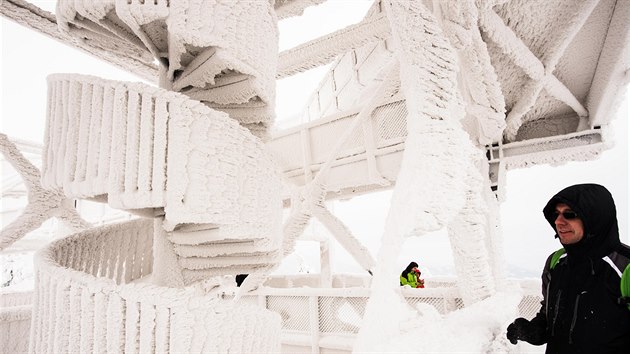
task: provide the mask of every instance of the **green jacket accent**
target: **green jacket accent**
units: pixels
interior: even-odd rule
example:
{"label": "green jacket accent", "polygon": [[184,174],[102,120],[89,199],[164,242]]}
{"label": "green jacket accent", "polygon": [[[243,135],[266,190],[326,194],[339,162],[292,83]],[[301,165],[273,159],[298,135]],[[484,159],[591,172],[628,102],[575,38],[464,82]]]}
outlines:
{"label": "green jacket accent", "polygon": [[566,252],[567,251],[563,248],[561,248],[553,253],[550,264],[550,269],[554,269],[563,254],[564,255]]}
{"label": "green jacket accent", "polygon": [[622,299],[624,299],[629,310],[630,310],[630,263],[625,269],[622,274],[621,283],[621,289]]}
{"label": "green jacket accent", "polygon": [[416,288],[419,284],[416,276],[413,272],[409,272],[406,279],[401,274],[400,279],[400,284],[401,286],[408,285],[412,288]]}

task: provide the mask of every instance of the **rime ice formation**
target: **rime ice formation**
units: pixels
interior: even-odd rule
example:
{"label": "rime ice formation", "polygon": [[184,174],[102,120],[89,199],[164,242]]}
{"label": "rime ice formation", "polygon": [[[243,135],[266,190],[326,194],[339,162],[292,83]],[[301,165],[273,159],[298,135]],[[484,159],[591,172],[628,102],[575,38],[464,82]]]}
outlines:
{"label": "rime ice formation", "polygon": [[[423,351],[511,352],[502,332],[507,320],[540,300],[537,292],[526,298],[506,282],[498,213],[507,169],[537,164],[592,159],[610,145],[608,113],[628,79],[630,23],[627,1],[589,0],[574,4],[541,0],[375,1],[363,20],[279,53],[277,19],[306,15],[305,9],[325,0],[58,1],[57,18],[21,0],[0,2],[2,14],[107,60],[152,81],[158,81],[160,88],[81,75],[57,74],[49,76],[45,145],[41,181],[47,192],[39,188],[39,174],[2,135],[1,146],[39,200],[35,204],[84,226],[64,201],[73,198],[96,200],[138,215],[140,219],[118,224],[90,228],[53,243],[37,255],[36,291],[33,296],[30,352],[278,352],[282,344],[308,343],[314,353],[324,348],[365,351],[395,351],[421,332]],[[332,289],[299,288],[313,282],[285,280],[288,290],[262,286],[283,257],[294,251],[296,242],[312,218],[317,218],[364,270],[374,273],[370,289]],[[429,289],[399,289],[394,261],[406,237],[422,236],[439,229],[447,229],[458,280]],[[394,191],[377,260],[325,201],[393,187]],[[275,81],[333,62],[301,116],[306,124],[274,133]],[[28,209],[17,223],[2,231],[2,242],[9,242],[42,220]],[[24,310],[15,306],[0,317],[16,324],[11,329],[24,332]],[[324,263],[318,285],[330,286],[336,281]],[[230,284],[235,274],[250,274],[238,289]],[[322,263],[330,257],[327,244],[320,244]],[[291,208],[283,226],[282,206]],[[305,326],[309,337],[298,331]]]}
{"label": "rime ice formation", "polygon": [[85,32],[99,36],[105,41],[112,37],[122,39],[135,49],[158,60],[161,68],[161,86],[181,92],[218,110],[225,112],[261,137],[272,122],[274,114],[276,61],[278,52],[276,18],[271,1],[206,1],[202,0],[164,1],[85,1],[63,0],[57,3],[57,17],[60,30],[75,36],[82,36]]}
{"label": "rime ice formation", "polygon": [[363,21],[355,25],[352,25],[336,32],[309,42],[281,53],[279,59],[280,61],[278,69],[277,78],[279,79],[329,63],[336,57],[347,52],[352,49],[358,48],[367,43],[385,39],[390,35],[388,25],[384,14],[366,17]]}
{"label": "rime ice formation", "polygon": [[505,103],[496,74],[490,60],[486,45],[483,41],[477,24],[480,10],[475,1],[438,2],[438,8],[443,17],[441,24],[451,44],[458,53],[460,72],[460,90],[465,101],[466,114],[471,116],[472,120],[477,126],[468,130],[472,138],[477,139],[479,144],[487,144],[499,140],[505,127]]}
{"label": "rime ice formation", "polygon": [[40,227],[43,222],[52,217],[57,217],[72,230],[81,230],[89,227],[89,223],[82,219],[74,207],[73,202],[57,189],[49,190],[42,188],[40,180],[40,171],[29,161],[23,155],[5,134],[0,133],[0,150],[5,157],[18,172],[22,178],[28,190],[28,204],[20,216],[0,231],[0,250],[4,249],[28,233]]}
{"label": "rime ice formation", "polygon": [[326,1],[327,0],[277,0],[274,4],[277,15],[279,19],[281,19],[293,16],[299,16],[303,14],[304,10],[310,6],[317,5]]}
{"label": "rime ice formation", "polygon": [[[223,301],[215,294],[198,293],[185,286],[227,275],[251,273],[243,292],[261,285],[266,274],[278,264],[282,253],[280,177],[261,140],[249,130],[262,136],[273,115],[277,45],[276,18],[270,3],[194,1],[184,2],[60,1],[56,9],[60,30],[77,37],[86,31],[106,39],[115,36],[158,60],[161,68],[160,89],[137,83],[116,82],[83,75],[60,74],[50,75],[42,182],[49,189],[62,189],[67,197],[105,200],[110,206],[153,219],[91,229],[49,247],[38,262],[35,310],[42,314],[33,321],[30,351],[107,351],[234,352],[278,351],[280,334],[278,316],[266,310]],[[146,277],[152,286],[132,285],[142,277]],[[44,316],[52,305],[47,299],[54,298],[55,313]]]}
{"label": "rime ice formation", "polygon": [[[546,23],[540,23],[551,28],[550,35],[543,38],[531,38],[529,34],[517,33],[521,36],[516,36],[512,29],[507,27],[499,15],[492,10],[483,12],[480,18],[481,29],[486,32],[490,39],[498,48],[494,49],[506,53],[508,58],[514,62],[519,70],[523,70],[526,75],[523,80],[523,89],[518,88],[518,100],[509,103],[511,108],[506,119],[507,126],[504,134],[509,141],[515,140],[519,129],[525,121],[536,118],[536,112],[532,110],[543,89],[554,98],[565,103],[570,107],[581,117],[588,117],[588,112],[565,85],[554,75],[554,70],[574,37],[581,28],[599,1],[594,0],[581,2],[577,4],[564,3],[551,6],[544,3],[527,3],[523,2],[523,6],[503,7],[510,18],[526,18],[536,14],[553,12],[565,20],[561,21],[550,20],[555,16],[545,16]],[[521,71],[511,71],[508,75],[522,75]],[[533,42],[526,44],[518,37],[524,37]]]}
{"label": "rime ice formation", "polygon": [[[458,213],[474,214],[470,216],[479,220],[466,220],[466,226],[476,225],[480,220],[484,221],[477,202],[483,186],[481,175],[473,164],[475,149],[459,122],[463,117],[463,106],[457,92],[455,52],[442,32],[436,19],[424,5],[417,3],[382,2],[392,27],[393,37],[397,47],[396,58],[400,61],[401,89],[407,99],[408,110],[414,118],[407,121],[408,136],[400,172],[392,199],[392,206],[387,219],[383,241],[378,258],[379,264],[383,264],[397,253],[402,244],[403,237],[414,233],[420,235],[449,226]],[[398,270],[390,265],[378,268],[372,287],[374,292],[364,315],[369,322],[386,318],[389,325],[377,328],[363,327],[355,350],[366,350],[381,338],[373,333],[383,331],[395,336],[401,327],[397,324],[405,321],[405,311],[394,301],[391,310],[378,304],[390,297],[400,298],[395,291]],[[460,240],[457,235],[450,236],[455,250],[467,248],[471,255],[460,259],[463,263],[477,258],[484,266],[471,268],[459,265],[460,281],[469,278],[471,272],[476,273],[473,278],[482,278],[483,283],[460,283],[465,301],[471,303],[484,299],[494,293],[493,279],[487,264],[487,254],[483,240],[486,230],[482,221],[480,230],[465,230],[475,236]],[[439,184],[451,192],[446,195],[432,187]],[[441,146],[440,152],[435,150],[434,146]],[[433,166],[431,171],[425,166]]]}

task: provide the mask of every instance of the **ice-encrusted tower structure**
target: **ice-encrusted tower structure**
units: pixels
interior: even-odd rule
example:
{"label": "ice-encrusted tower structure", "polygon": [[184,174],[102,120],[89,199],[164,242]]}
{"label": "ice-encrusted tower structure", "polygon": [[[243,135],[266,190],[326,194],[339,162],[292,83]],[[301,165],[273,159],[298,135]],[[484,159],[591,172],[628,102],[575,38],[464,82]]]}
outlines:
{"label": "ice-encrusted tower structure", "polygon": [[[253,306],[240,306],[183,287],[199,281],[207,281],[225,274],[250,273],[245,290],[279,262],[282,251],[281,215],[282,209],[280,174],[261,139],[272,121],[278,37],[275,11],[269,1],[111,1],[58,1],[57,20],[60,31],[78,39],[89,33],[92,41],[121,45],[120,50],[159,65],[159,89],[144,84],[109,81],[94,77],[66,74],[50,75],[46,134],[42,165],[42,185],[48,190],[61,190],[67,198],[98,199],[143,217],[120,225],[91,228],[54,244],[38,257],[31,351],[86,352],[109,350],[175,352],[206,351],[218,352],[279,351],[280,319],[275,313]],[[150,275],[142,284],[133,284]]]}
{"label": "ice-encrusted tower structure", "polygon": [[[608,147],[609,114],[628,79],[629,14],[627,1],[590,0],[577,3],[515,0],[375,1],[362,22],[279,53],[277,20],[302,14],[305,8],[318,5],[323,0],[156,0],[58,1],[56,17],[21,0],[6,0],[0,6],[4,15],[111,62],[159,85],[112,81],[94,76],[59,74],[49,76],[46,127],[41,172],[27,161],[8,137],[1,135],[2,152],[23,176],[29,190],[29,206],[22,216],[2,231],[0,245],[6,247],[53,215],[65,220],[76,233],[52,243],[38,254],[30,343],[30,352],[246,352],[279,351],[282,319],[276,312],[221,297],[222,277],[249,273],[236,298],[261,285],[303,232],[309,220],[316,217],[365,270],[374,274],[372,302],[384,301],[382,296],[399,296],[391,260],[405,238],[447,227],[458,274],[457,287],[464,306],[493,296],[505,279],[497,207],[501,199],[506,169],[536,164],[591,159]],[[394,187],[381,253],[374,258],[324,201]],[[303,126],[273,132],[275,81],[332,61],[332,66],[305,109]],[[91,227],[72,208],[72,199],[96,200],[140,217],[121,224]],[[367,305],[366,319],[390,316]],[[369,330],[382,331],[376,326],[363,333],[364,346],[369,346]],[[283,223],[284,207],[291,209]]]}

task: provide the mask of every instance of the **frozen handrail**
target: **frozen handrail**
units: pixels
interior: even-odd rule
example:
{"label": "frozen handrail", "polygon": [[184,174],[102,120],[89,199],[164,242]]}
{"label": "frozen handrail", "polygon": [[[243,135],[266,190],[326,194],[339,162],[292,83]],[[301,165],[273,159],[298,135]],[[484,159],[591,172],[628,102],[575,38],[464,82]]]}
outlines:
{"label": "frozen handrail", "polygon": [[214,295],[204,295],[193,289],[166,288],[144,283],[140,279],[150,274],[152,261],[151,244],[153,233],[152,220],[140,219],[124,223],[95,228],[55,241],[36,255],[36,287],[34,296],[30,348],[30,352],[121,352],[259,352],[279,352],[281,319],[277,314],[256,306],[240,304],[236,307]]}

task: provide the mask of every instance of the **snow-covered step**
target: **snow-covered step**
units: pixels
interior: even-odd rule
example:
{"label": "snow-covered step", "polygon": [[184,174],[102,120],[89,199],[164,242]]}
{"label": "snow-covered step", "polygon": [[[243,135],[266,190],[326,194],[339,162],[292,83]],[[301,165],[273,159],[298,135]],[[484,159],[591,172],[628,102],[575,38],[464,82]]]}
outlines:
{"label": "snow-covered step", "polygon": [[184,284],[188,284],[201,280],[223,275],[250,274],[264,271],[273,268],[279,264],[282,258],[282,237],[273,238],[252,232],[245,234],[234,233],[227,227],[221,228],[211,225],[197,225],[183,225],[172,232],[168,232],[167,237],[173,247],[173,252],[177,259],[178,269],[181,273],[181,278]]}
{"label": "snow-covered step", "polygon": [[60,0],[57,7],[57,19],[61,30],[79,38],[88,31],[105,43],[114,38],[125,41],[143,57],[152,56],[160,62],[163,68],[161,82],[163,87],[181,92],[201,101],[213,108],[224,111],[257,134],[263,135],[272,122],[274,115],[275,87],[275,76],[277,65],[278,41],[277,20],[272,1],[224,0],[216,1],[202,0],[160,1],[120,0],[88,1]]}

